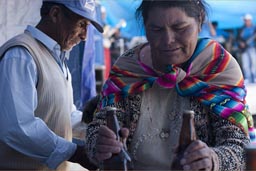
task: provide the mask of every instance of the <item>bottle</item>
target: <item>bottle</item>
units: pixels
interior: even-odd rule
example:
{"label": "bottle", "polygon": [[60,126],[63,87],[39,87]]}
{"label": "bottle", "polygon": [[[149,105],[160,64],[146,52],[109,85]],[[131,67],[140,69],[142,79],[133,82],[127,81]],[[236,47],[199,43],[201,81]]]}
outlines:
{"label": "bottle", "polygon": [[191,143],[197,139],[195,130],[194,121],[194,111],[189,110],[185,110],[183,113],[183,118],[181,130],[179,140],[179,144],[176,153],[176,155],[173,160],[171,170],[183,170],[182,166],[180,165],[180,161],[182,158],[186,149]]}
{"label": "bottle", "polygon": [[252,170],[250,171],[256,170],[256,161],[255,163],[256,159],[256,145],[255,141],[254,143],[251,142],[250,144],[245,147],[246,165],[246,170],[249,170],[247,171]]}
{"label": "bottle", "polygon": [[[124,143],[124,146],[119,154],[113,154],[111,158],[104,161],[103,164],[103,170],[120,170],[127,171],[128,169],[127,163],[128,161],[131,162],[131,159],[128,153],[125,148],[126,147]],[[106,109],[105,107],[106,113],[106,119],[107,125],[116,135],[118,141],[121,141],[121,138],[119,133],[120,129],[116,114],[117,108],[113,107],[107,107]]]}

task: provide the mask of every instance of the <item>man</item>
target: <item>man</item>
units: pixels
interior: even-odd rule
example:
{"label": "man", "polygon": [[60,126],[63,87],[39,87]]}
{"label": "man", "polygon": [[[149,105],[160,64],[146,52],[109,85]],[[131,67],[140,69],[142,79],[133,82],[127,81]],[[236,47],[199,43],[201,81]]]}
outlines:
{"label": "man", "polygon": [[86,39],[87,27],[91,23],[99,32],[103,32],[101,25],[95,20],[94,9],[94,0],[43,0],[43,4],[41,10],[41,19],[36,27],[28,26],[24,33],[13,38],[4,44],[0,49],[0,92],[1,96],[0,101],[0,160],[0,170],[46,170],[51,169],[64,170],[68,170],[67,161],[78,163],[89,169],[95,168],[89,162],[84,149],[84,142],[80,141],[76,143],[72,142],[72,134],[71,117],[73,101],[70,72],[66,66],[65,61],[66,56],[73,46]]}
{"label": "man", "polygon": [[239,32],[238,37],[238,44],[241,52],[242,68],[245,80],[245,83],[254,83],[256,80],[256,54],[255,43],[256,33],[256,29],[252,22],[253,17],[249,14],[247,14],[243,17],[244,23],[244,25]]}

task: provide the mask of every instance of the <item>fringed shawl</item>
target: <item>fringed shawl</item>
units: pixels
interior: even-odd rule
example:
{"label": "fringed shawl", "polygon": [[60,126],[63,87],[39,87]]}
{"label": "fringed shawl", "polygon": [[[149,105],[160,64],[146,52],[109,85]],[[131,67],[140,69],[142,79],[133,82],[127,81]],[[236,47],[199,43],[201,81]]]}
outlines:
{"label": "fringed shawl", "polygon": [[199,39],[195,52],[189,60],[185,64],[168,66],[166,73],[161,73],[141,62],[139,58],[139,52],[145,45],[141,45],[132,49],[119,58],[112,68],[109,78],[104,85],[101,95],[102,97],[102,101],[101,108],[115,103],[126,97],[130,94],[135,94],[140,93],[152,87],[154,83],[166,88],[175,88],[179,95],[184,96],[193,96],[199,100],[203,104],[209,107],[212,112],[217,115],[230,121],[238,126],[248,135],[248,133],[253,134],[253,122],[251,114],[247,111],[245,99],[246,91],[242,74],[239,66],[235,60],[220,44],[213,40],[209,39]]}

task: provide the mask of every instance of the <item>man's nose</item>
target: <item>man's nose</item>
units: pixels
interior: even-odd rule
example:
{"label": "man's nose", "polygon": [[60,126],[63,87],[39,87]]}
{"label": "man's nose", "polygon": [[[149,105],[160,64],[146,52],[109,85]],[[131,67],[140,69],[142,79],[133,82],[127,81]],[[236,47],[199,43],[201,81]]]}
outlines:
{"label": "man's nose", "polygon": [[80,39],[84,41],[85,39],[86,41],[87,35],[87,28],[86,28],[82,29],[82,30],[80,34]]}

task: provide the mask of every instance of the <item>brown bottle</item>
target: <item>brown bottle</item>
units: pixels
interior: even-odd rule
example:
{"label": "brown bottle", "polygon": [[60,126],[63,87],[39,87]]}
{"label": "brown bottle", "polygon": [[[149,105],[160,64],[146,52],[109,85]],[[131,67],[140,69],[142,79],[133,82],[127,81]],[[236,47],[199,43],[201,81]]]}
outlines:
{"label": "brown bottle", "polygon": [[183,170],[182,166],[180,165],[180,161],[182,158],[184,154],[185,149],[194,141],[197,139],[196,136],[195,128],[194,123],[194,112],[189,110],[185,110],[183,113],[183,119],[182,124],[179,141],[179,145],[176,152],[176,155],[173,161],[171,170]]}
{"label": "brown bottle", "polygon": [[251,143],[245,147],[246,161],[246,171],[255,171],[256,169],[256,144],[254,141],[253,143]]}
{"label": "brown bottle", "polygon": [[[111,158],[104,161],[103,164],[103,170],[121,170],[125,171],[128,170],[127,167],[127,161],[131,161],[130,157],[127,152],[125,148],[124,147],[119,154],[113,154]],[[106,110],[106,119],[107,125],[116,135],[118,141],[121,141],[120,134],[119,136],[120,127],[117,119],[116,114],[117,109],[113,107],[108,107],[104,110]],[[125,145],[123,146],[125,147]]]}

